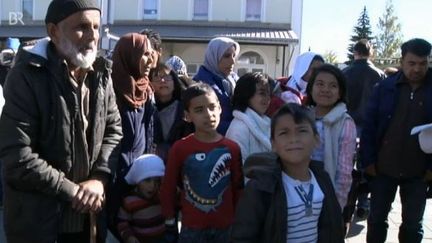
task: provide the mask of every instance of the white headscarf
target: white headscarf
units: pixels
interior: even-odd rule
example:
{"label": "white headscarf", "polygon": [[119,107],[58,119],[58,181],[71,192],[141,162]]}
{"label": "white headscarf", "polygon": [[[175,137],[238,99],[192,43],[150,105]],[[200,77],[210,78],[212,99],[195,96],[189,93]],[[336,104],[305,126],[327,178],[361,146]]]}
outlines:
{"label": "white headscarf", "polygon": [[235,48],[235,53],[237,57],[240,51],[240,47],[238,43],[231,39],[226,37],[218,37],[216,38],[215,38],[210,41],[206,50],[204,64],[205,68],[214,74],[219,76],[222,78],[227,78],[219,69],[218,64],[224,54],[230,47],[234,46]]}
{"label": "white headscarf", "polygon": [[297,57],[293,73],[290,79],[287,84],[290,87],[295,89],[304,94],[307,86],[307,81],[303,80],[302,78],[307,72],[311,64],[314,57],[316,56],[320,56],[319,54],[312,52],[306,52]]}

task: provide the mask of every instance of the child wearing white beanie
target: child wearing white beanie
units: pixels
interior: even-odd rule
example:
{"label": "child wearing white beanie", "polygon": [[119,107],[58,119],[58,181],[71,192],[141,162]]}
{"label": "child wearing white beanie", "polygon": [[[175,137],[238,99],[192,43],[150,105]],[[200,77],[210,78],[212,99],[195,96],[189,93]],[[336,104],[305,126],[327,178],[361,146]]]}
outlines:
{"label": "child wearing white beanie", "polygon": [[129,171],[125,177],[126,182],[130,185],[137,185],[143,180],[148,178],[157,177],[164,177],[165,168],[164,164],[162,160],[159,156],[152,154],[144,154],[137,158],[133,163]]}
{"label": "child wearing white beanie", "polygon": [[118,221],[117,228],[120,235],[124,242],[158,242],[163,239],[165,231],[164,224],[165,220],[162,215],[159,197],[159,190],[162,178],[165,172],[165,168],[163,160],[155,154],[146,154],[137,158],[133,163],[128,173],[126,174],[125,179],[128,184],[135,186],[135,190],[128,194],[123,198],[121,207],[118,214]]}

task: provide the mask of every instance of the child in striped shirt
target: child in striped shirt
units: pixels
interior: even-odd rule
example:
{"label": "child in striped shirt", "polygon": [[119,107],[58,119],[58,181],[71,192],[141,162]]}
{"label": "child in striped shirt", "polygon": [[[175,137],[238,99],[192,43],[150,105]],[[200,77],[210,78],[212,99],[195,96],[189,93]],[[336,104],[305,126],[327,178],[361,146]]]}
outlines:
{"label": "child in striped shirt", "polygon": [[244,167],[244,174],[250,179],[237,206],[235,218],[232,229],[231,242],[284,242],[295,243],[299,242],[322,243],[340,243],[344,242],[343,224],[341,211],[329,176],[322,166],[311,164],[310,156],[313,150],[319,143],[319,139],[314,120],[312,115],[308,109],[297,104],[292,103],[282,106],[272,118],[271,125],[271,132],[272,152],[253,154],[246,159]]}
{"label": "child in striped shirt", "polygon": [[152,154],[146,154],[139,157],[135,160],[125,178],[126,182],[130,185],[135,186],[134,190],[125,196],[122,201],[122,205],[119,211],[117,228],[123,242],[132,243],[148,242],[151,243],[162,242],[165,231],[165,220],[162,215],[159,197],[159,190],[162,178],[165,171],[165,167],[161,158]]}

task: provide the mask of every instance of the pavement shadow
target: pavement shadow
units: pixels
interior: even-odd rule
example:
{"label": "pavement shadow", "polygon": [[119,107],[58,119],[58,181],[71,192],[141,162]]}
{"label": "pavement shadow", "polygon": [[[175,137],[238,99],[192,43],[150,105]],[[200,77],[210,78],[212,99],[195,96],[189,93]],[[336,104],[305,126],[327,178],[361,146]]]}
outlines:
{"label": "pavement shadow", "polygon": [[357,218],[359,217],[355,216],[352,221],[350,227],[350,228],[347,235],[346,234],[346,238],[349,238],[354,237],[360,234],[362,230],[366,228],[364,225],[360,224],[358,223],[367,219]]}

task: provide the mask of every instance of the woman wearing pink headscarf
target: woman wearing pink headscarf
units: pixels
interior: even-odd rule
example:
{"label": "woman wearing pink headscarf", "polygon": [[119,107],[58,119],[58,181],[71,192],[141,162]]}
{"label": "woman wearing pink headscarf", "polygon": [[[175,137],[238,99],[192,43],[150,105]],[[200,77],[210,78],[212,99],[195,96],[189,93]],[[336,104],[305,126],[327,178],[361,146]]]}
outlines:
{"label": "woman wearing pink headscarf", "polygon": [[109,201],[110,215],[114,218],[120,205],[120,199],[130,189],[124,179],[134,160],[145,153],[155,153],[155,144],[161,134],[159,128],[153,97],[153,93],[150,85],[149,76],[151,66],[153,62],[152,56],[153,50],[149,39],[144,35],[136,33],[130,33],[121,37],[115,47],[113,55],[112,79],[122,120],[123,138],[121,142],[119,163],[118,161],[114,185],[109,196]]}

